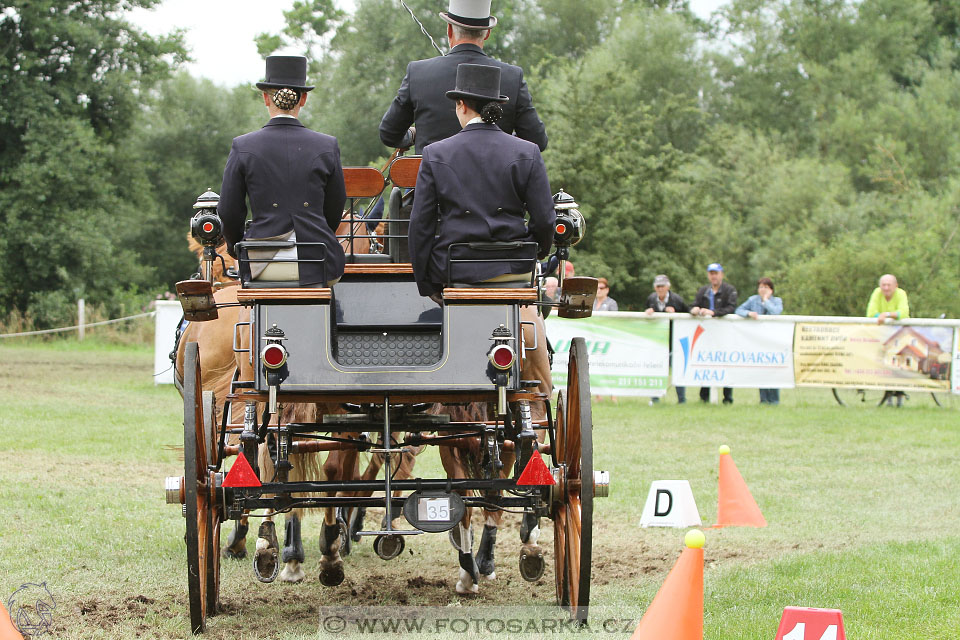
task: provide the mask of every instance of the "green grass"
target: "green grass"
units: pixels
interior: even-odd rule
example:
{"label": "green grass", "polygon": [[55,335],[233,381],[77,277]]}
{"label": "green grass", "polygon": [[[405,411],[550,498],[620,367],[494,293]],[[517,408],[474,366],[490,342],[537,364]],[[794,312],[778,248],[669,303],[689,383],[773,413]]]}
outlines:
{"label": "green grass", "polygon": [[[598,501],[594,529],[595,555],[592,603],[599,613],[634,619],[643,613],[680,551],[683,530],[639,528],[638,522],[650,483],[657,479],[689,479],[705,526],[716,518],[717,446],[726,443],[770,526],[706,530],[705,637],[711,639],[772,638],[784,605],[841,608],[850,639],[955,638],[960,627],[959,564],[960,482],[960,438],[955,401],[937,410],[927,396],[914,395],[904,409],[836,406],[828,390],[783,391],[779,408],[760,407],[754,390],[737,390],[733,407],[663,404],[651,408],[642,400],[594,403],[595,466],[612,472],[611,497]],[[176,507],[163,504],[162,479],[183,472],[176,446],[182,444],[182,403],[172,386],[153,386],[150,348],[58,341],[45,343],[0,344],[0,435],[0,601],[26,582],[46,582],[58,603],[54,612],[55,638],[183,637],[187,635],[184,527]],[[318,637],[317,607],[329,605],[432,605],[474,607],[541,606],[553,601],[552,526],[546,521],[542,538],[548,557],[548,572],[538,584],[523,583],[516,570],[516,521],[508,517],[498,543],[499,580],[481,587],[481,596],[464,601],[454,594],[455,557],[444,536],[423,536],[408,542],[408,553],[386,564],[364,543],[346,560],[348,580],[336,589],[323,589],[316,579],[318,519],[304,522],[308,580],[300,586],[262,585],[253,579],[248,563],[224,563],[222,596],[227,612],[212,619],[207,637]],[[436,453],[430,452],[417,461],[419,474],[437,473]],[[425,588],[410,582],[425,577]]]}

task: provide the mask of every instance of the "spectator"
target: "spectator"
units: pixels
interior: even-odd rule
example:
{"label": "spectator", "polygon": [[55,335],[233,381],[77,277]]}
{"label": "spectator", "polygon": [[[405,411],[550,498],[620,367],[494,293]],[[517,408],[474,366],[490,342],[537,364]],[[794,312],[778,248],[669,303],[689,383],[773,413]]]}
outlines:
{"label": "spectator", "polygon": [[898,287],[898,282],[895,276],[891,274],[885,274],[879,278],[879,285],[872,293],[868,303],[866,316],[877,318],[878,324],[882,324],[887,318],[898,320],[909,318],[909,308],[907,294],[904,290]]}
{"label": "spectator", "polygon": [[609,297],[609,285],[606,278],[602,277],[598,279],[598,286],[597,295],[594,304],[594,311],[618,311],[618,304],[613,298]]}
{"label": "spectator", "polygon": [[564,264],[564,278],[574,277],[575,273],[574,263],[568,259]]}
{"label": "spectator", "polygon": [[[909,318],[909,308],[907,294],[904,290],[898,287],[898,282],[895,276],[891,274],[885,274],[879,278],[879,285],[872,293],[868,303],[867,312],[867,317],[877,317],[877,324],[883,324],[887,318],[898,320]],[[882,402],[892,405],[892,399],[896,396],[896,406],[901,408],[905,395],[904,391],[894,391],[886,390]]]}
{"label": "spectator", "polygon": [[[782,313],[783,307],[781,298],[774,296],[774,286],[770,278],[765,277],[758,279],[757,294],[751,296],[735,310],[737,315],[754,319],[761,315],[778,315]],[[760,388],[759,392],[761,404],[779,405],[779,389],[766,389]]]}
{"label": "spectator", "polygon": [[[645,313],[650,316],[655,312],[683,313],[690,311],[682,297],[671,291],[671,283],[666,275],[661,274],[654,277],[653,287],[655,291],[647,298]],[[686,403],[685,394],[685,387],[677,386],[676,391],[678,404]],[[670,335],[668,339],[668,344],[672,345],[672,323],[670,323]],[[652,398],[651,404],[658,402],[660,398]]]}
{"label": "spectator", "polygon": [[[692,315],[702,317],[721,317],[734,312],[737,305],[737,290],[731,285],[724,282],[724,271],[722,265],[718,263],[711,263],[707,268],[709,284],[699,289],[696,295],[693,307],[689,310]],[[723,387],[723,404],[733,404],[732,387]],[[700,387],[700,398],[703,403],[709,401],[709,387]]]}
{"label": "spectator", "polygon": [[544,280],[544,294],[547,300],[551,302],[557,302],[558,278],[550,276]]}

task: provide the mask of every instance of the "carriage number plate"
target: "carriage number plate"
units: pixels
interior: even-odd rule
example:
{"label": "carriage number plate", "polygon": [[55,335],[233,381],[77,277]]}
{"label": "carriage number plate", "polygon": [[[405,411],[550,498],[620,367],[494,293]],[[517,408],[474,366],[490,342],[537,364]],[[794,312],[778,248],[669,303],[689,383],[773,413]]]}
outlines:
{"label": "carriage number plate", "polygon": [[431,498],[423,497],[418,502],[418,518],[424,521],[429,521],[433,522],[450,520],[450,499],[445,497]]}

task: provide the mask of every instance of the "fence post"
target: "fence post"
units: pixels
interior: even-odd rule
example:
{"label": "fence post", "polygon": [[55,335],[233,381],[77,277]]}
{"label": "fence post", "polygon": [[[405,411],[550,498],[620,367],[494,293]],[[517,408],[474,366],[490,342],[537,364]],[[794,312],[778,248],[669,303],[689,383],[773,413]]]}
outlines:
{"label": "fence post", "polygon": [[83,298],[79,298],[78,301],[78,340],[83,342],[85,334],[85,302]]}

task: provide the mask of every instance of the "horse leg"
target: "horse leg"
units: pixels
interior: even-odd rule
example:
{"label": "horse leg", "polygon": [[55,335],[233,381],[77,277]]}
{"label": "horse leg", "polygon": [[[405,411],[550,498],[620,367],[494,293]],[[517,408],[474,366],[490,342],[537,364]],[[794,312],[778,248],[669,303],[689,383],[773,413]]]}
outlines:
{"label": "horse leg", "polygon": [[[324,520],[321,531],[320,540],[321,561],[320,582],[325,586],[336,586],[342,583],[344,579],[343,561],[340,555],[341,538],[340,540],[341,527],[336,515],[336,508],[330,506],[324,510]],[[357,451],[353,448],[343,450],[331,451],[324,464],[325,477],[329,480],[345,481],[350,480],[355,476],[358,459]],[[327,495],[336,496],[336,491]],[[337,433],[338,438],[346,435]]]}
{"label": "horse leg", "polygon": [[484,509],[485,521],[481,538],[476,555],[476,561],[479,571],[481,577],[488,580],[493,580],[496,578],[494,554],[498,528],[502,512]]}
{"label": "horse leg", "polygon": [[301,520],[297,513],[293,512],[287,515],[285,521],[285,540],[281,558],[285,565],[279,577],[282,582],[293,583],[298,583],[304,580],[305,574],[301,566],[305,558],[301,535]]}
{"label": "horse leg", "polygon": [[[463,517],[456,527],[450,530],[449,537],[452,546],[458,551],[459,569],[458,580],[455,587],[457,593],[463,595],[470,595],[478,593],[479,587],[479,569],[473,554],[473,535],[471,527],[472,508],[467,506]],[[454,447],[440,446],[441,461],[448,477],[452,479],[466,478],[466,466],[460,458],[460,451]]]}
{"label": "horse leg", "polygon": [[261,524],[259,529],[253,565],[256,577],[259,581],[269,583],[275,580],[279,572],[279,545],[275,529],[275,525],[271,517],[267,517]]}
{"label": "horse leg", "polygon": [[246,536],[248,532],[248,514],[244,513],[233,530],[229,534],[226,545],[223,548],[221,554],[223,558],[234,559],[241,559],[245,558],[247,554],[246,547]]}

